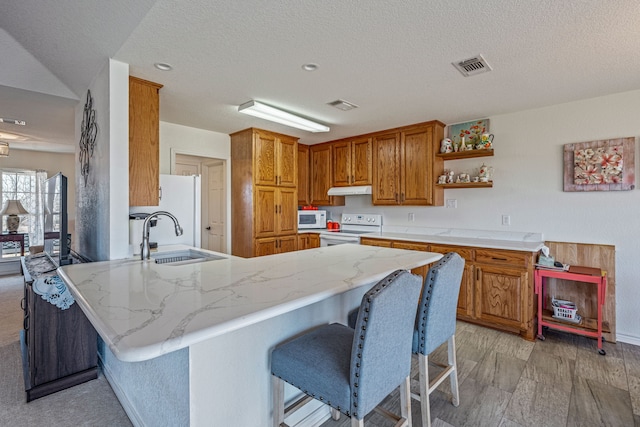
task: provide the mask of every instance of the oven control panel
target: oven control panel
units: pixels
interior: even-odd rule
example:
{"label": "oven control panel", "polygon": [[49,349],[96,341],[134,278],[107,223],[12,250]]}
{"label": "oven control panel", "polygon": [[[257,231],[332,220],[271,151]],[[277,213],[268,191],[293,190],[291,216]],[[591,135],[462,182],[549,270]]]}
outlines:
{"label": "oven control panel", "polygon": [[382,226],[382,215],[374,214],[342,214],[341,223],[344,225],[352,224],[355,225],[361,225]]}

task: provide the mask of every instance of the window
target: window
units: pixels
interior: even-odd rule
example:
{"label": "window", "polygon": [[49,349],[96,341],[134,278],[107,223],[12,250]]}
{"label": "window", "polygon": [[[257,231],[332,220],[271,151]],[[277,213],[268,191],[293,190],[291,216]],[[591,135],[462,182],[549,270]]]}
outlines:
{"label": "window", "polygon": [[[1,170],[2,178],[1,199],[3,207],[7,200],[19,200],[23,206],[30,214],[20,216],[20,225],[18,229],[18,233],[31,234],[35,232],[35,214],[37,206],[36,199],[37,195],[36,190],[36,171],[22,170]],[[16,257],[20,255],[20,248],[18,243],[14,242],[2,242],[2,258],[12,257]],[[6,216],[2,218],[2,232],[7,233]],[[28,247],[28,237],[25,235],[25,252]]]}

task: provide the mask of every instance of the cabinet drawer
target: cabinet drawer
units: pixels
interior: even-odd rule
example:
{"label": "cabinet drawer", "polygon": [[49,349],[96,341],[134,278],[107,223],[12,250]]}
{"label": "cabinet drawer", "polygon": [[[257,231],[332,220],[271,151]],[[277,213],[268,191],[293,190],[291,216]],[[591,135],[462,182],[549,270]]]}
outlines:
{"label": "cabinet drawer", "polygon": [[531,265],[529,260],[533,257],[531,253],[490,249],[475,249],[475,259],[477,263],[508,265],[527,268]]}
{"label": "cabinet drawer", "polygon": [[389,240],[378,239],[368,238],[362,237],[360,243],[360,244],[365,245],[384,247],[391,248],[393,242]]}
{"label": "cabinet drawer", "polygon": [[394,241],[392,245],[393,248],[409,250],[424,251],[428,251],[429,244],[425,243],[414,242],[400,241]]}
{"label": "cabinet drawer", "polygon": [[455,252],[457,253],[468,262],[473,261],[474,257],[474,253],[473,249],[456,246],[436,245],[432,244],[430,247],[430,251],[433,252],[444,254],[451,252]]}

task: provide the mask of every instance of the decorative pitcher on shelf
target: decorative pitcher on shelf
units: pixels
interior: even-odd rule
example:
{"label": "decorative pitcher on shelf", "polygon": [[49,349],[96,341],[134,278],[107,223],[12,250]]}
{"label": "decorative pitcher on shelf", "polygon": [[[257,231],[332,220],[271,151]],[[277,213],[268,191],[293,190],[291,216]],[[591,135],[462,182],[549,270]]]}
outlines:
{"label": "decorative pitcher on shelf", "polygon": [[448,138],[446,138],[441,141],[440,153],[449,153],[453,152],[453,147],[452,140]]}

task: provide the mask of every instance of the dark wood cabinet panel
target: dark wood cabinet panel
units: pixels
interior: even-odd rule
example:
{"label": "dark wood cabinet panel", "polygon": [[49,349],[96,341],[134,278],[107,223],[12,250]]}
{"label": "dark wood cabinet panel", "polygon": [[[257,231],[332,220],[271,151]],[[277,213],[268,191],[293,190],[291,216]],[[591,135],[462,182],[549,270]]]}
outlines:
{"label": "dark wood cabinet panel", "polygon": [[97,333],[76,302],[67,309],[62,310],[37,295],[33,289],[33,280],[26,268],[23,257],[22,264],[24,278],[24,328],[21,340],[26,397],[27,402],[90,380],[97,378]]}

